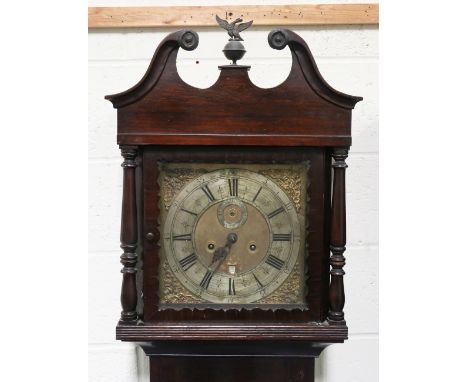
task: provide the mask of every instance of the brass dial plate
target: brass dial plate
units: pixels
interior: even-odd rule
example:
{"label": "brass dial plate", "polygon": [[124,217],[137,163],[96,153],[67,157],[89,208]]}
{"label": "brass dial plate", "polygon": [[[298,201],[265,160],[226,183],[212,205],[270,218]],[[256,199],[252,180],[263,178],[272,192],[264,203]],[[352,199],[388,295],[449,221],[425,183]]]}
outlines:
{"label": "brass dial plate", "polygon": [[[252,167],[219,168],[205,165],[206,170],[195,169],[195,177],[184,184],[174,195],[167,213],[163,212],[161,224],[163,233],[161,248],[164,255],[163,263],[167,263],[174,277],[169,278],[173,284],[176,279],[184,290],[183,294],[192,293],[191,302],[226,304],[241,304],[260,303],[264,300],[281,304],[303,303],[303,283],[304,231],[304,217],[297,210],[297,205],[279,185],[265,174],[272,168],[277,172],[280,167],[260,165]],[[290,286],[302,289],[294,292],[295,302],[291,298],[279,299],[272,298],[288,278]],[[215,252],[223,248],[229,233],[235,233],[238,238],[221,261],[213,261]],[[160,294],[163,303],[183,304],[174,297],[166,299],[166,292],[177,288],[173,285],[166,285],[163,274]]]}
{"label": "brass dial plate", "polygon": [[[237,234],[238,240],[232,248],[225,260],[223,261],[217,271],[229,275],[241,276],[254,269],[262,260],[267,254],[269,247],[270,240],[269,233],[269,226],[264,216],[252,205],[245,203],[245,211],[244,216],[248,216],[248,221],[246,220],[244,224],[230,228],[220,224],[217,213],[220,208],[230,211],[233,205],[237,207],[234,203],[239,201],[235,199],[228,199],[223,202],[213,203],[199,218],[194,230],[194,246],[200,262],[208,268],[213,258],[214,249],[210,249],[210,243],[216,248],[223,246],[229,233],[233,232]],[[240,209],[235,208],[236,212],[240,214]]]}

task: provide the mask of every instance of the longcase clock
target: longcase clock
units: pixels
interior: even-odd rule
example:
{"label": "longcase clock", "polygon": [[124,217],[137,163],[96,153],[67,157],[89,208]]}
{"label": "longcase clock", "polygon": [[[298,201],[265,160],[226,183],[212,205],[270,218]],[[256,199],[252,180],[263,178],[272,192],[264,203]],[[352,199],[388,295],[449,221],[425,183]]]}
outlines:
{"label": "longcase clock", "polygon": [[331,88],[321,76],[307,44],[295,33],[286,29],[274,29],[267,38],[272,49],[290,48],[293,64],[288,78],[278,86],[264,90],[252,84],[248,74],[250,66],[237,64],[245,52],[239,33],[252,23],[229,23],[218,18],[231,37],[223,50],[231,64],[221,66],[218,81],[208,89],[195,88],[182,81],[177,72],[176,61],[179,48],[192,51],[198,44],[198,34],[190,29],[169,34],[157,48],[147,71],[139,83],[127,91],[106,97],[118,111],[118,141],[123,157],[123,193],[121,238],[123,277],[121,294],[122,312],[117,328],[117,340],[139,342],[150,359],[150,381],[273,381],[314,381],[314,360],[328,344],[344,342],[348,333],[343,311],[345,300],[343,278],[344,254],[346,241],[345,180],[346,158],[351,142],[351,111],[362,98],[346,95]]}

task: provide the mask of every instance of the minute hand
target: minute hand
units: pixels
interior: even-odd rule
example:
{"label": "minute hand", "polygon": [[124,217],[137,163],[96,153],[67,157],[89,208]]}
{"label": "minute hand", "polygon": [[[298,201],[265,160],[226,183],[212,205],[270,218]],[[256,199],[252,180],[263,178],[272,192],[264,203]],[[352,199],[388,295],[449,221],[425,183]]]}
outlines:
{"label": "minute hand", "polygon": [[[216,271],[225,259],[229,253],[232,245],[237,241],[237,235],[234,233],[229,233],[227,237],[226,243],[224,247],[220,247],[215,250],[212,261],[210,265],[210,269],[214,272]],[[212,268],[212,265],[217,262],[218,262],[214,268]]]}

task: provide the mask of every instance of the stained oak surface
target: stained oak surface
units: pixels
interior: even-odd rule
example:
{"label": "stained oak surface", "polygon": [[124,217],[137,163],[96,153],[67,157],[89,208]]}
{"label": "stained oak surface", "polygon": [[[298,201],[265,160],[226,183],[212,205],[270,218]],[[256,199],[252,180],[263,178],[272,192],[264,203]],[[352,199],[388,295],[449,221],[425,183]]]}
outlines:
{"label": "stained oak surface", "polygon": [[118,110],[118,143],[128,145],[212,145],[281,146],[349,146],[351,142],[351,111],[361,98],[344,94],[333,89],[322,77],[306,43],[294,32],[284,29],[270,32],[268,43],[275,49],[291,48],[292,68],[288,78],[277,87],[265,89],[255,86],[249,79],[247,65],[223,65],[217,83],[207,89],[200,89],[186,84],[177,73],[176,60],[179,47],[189,50],[195,49],[198,44],[198,36],[194,31],[184,30],[169,35],[158,47],[147,71],[139,83],[122,93],[106,96]]}
{"label": "stained oak surface", "polygon": [[246,382],[314,382],[314,359],[304,358],[289,358],[245,357],[184,357],[150,356],[150,368],[151,382],[169,381],[174,382],[205,382],[212,381],[235,382],[241,381]]}
{"label": "stained oak surface", "polygon": [[[178,75],[175,63],[177,51],[172,51],[169,57],[167,68],[154,88],[150,93],[138,102],[127,106],[118,111],[119,137],[121,142],[132,139],[133,143],[141,143],[149,139],[155,139],[174,144],[176,139],[182,143],[191,141],[217,144],[220,139],[225,144],[238,144],[246,141],[247,136],[252,144],[265,145],[274,138],[283,137],[297,145],[307,142],[312,135],[323,140],[333,137],[342,137],[344,144],[350,133],[349,128],[350,110],[339,107],[324,100],[311,90],[294,61],[290,77],[282,84],[273,89],[262,89],[253,85],[248,76],[247,68],[223,69],[217,82],[211,88],[205,89],[194,88],[184,83]],[[135,131],[144,136],[135,142]],[[194,112],[195,108],[201,112]]]}
{"label": "stained oak surface", "polygon": [[324,347],[305,342],[281,341],[269,341],[261,343],[222,341],[209,342],[197,341],[183,341],[175,342],[159,341],[141,345],[150,359],[151,381],[195,382],[200,381],[224,381],[269,382],[302,381],[313,382],[315,358],[319,356]]}

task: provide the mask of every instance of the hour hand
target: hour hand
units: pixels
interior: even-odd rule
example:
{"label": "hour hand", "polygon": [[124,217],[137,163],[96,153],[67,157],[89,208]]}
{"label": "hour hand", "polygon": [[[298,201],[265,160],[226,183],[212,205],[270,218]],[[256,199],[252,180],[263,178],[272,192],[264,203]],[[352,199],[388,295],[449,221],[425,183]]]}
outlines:
{"label": "hour hand", "polygon": [[227,256],[228,252],[225,248],[226,247],[219,247],[221,248],[217,248],[214,253],[211,264],[213,264],[219,260],[223,259]]}
{"label": "hour hand", "polygon": [[214,253],[211,265],[218,261],[220,261],[220,263],[226,258],[229,253],[231,247],[237,240],[237,235],[234,233],[229,233],[227,237],[226,243],[225,246],[217,248]]}

